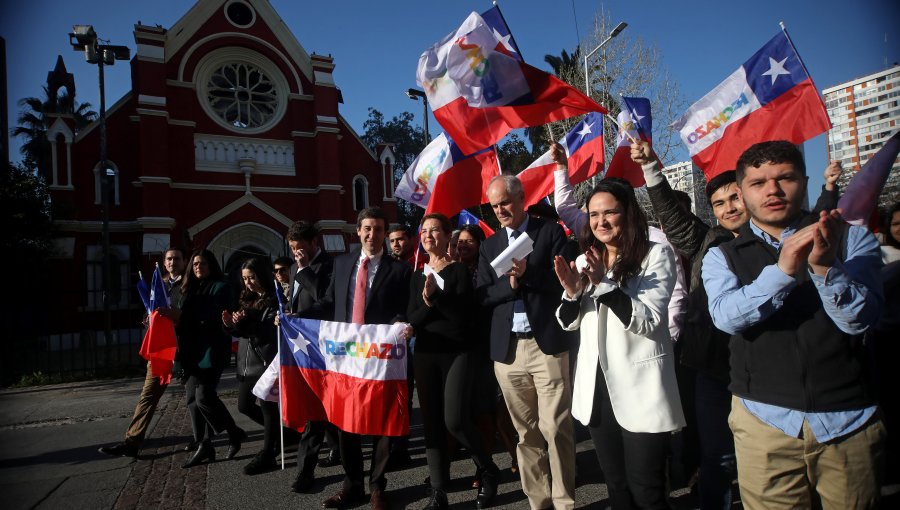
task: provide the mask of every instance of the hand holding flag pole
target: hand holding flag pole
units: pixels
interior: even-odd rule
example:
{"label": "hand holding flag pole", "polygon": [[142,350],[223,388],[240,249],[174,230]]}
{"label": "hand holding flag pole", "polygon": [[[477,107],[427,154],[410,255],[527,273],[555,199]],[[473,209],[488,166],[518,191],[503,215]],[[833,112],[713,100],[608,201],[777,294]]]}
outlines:
{"label": "hand holding flag pole", "polygon": [[628,131],[623,129],[621,125],[617,122],[618,121],[607,112],[604,116],[613,123],[617,127],[619,132],[625,134],[627,138],[632,142],[630,143],[638,144],[641,142],[634,138]]}

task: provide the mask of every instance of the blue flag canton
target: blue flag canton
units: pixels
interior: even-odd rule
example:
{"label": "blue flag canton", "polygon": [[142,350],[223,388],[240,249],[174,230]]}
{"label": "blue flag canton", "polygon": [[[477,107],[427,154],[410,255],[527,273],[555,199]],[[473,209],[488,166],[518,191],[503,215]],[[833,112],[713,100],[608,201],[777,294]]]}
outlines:
{"label": "blue flag canton", "polygon": [[445,136],[448,142],[451,159],[451,164],[455,165],[466,159],[485,153],[494,149],[491,147],[487,147],[468,155],[464,154],[456,143],[445,133]]}
{"label": "blue flag canton", "polygon": [[591,112],[581,121],[574,126],[565,136],[565,140],[568,151],[570,157],[584,145],[603,135],[603,119],[602,115],[596,112]]}
{"label": "blue flag canton", "polygon": [[169,307],[168,290],[165,285],[159,266],[157,265],[152,276],[151,281],[149,301],[151,312],[161,307]]}
{"label": "blue flag canton", "polygon": [[479,219],[475,216],[466,210],[462,209],[459,215],[458,224],[459,226],[472,224],[473,225],[479,225]]}
{"label": "blue flag canton", "polygon": [[303,368],[325,370],[326,366],[324,358],[319,348],[318,338],[320,321],[286,316],[282,314],[279,318],[282,338],[281,366],[296,366]]}
{"label": "blue flag canton", "polygon": [[286,305],[287,307],[286,298],[283,291],[282,293],[280,290],[282,288],[280,283],[276,278],[275,283],[275,287],[278,291],[275,292],[277,298],[279,309],[281,313],[285,313]]}
{"label": "blue flag canton", "polygon": [[622,97],[625,108],[629,111],[632,123],[639,136],[644,137],[648,140],[652,140],[652,122],[651,107],[649,99],[638,97]]}
{"label": "blue flag canton", "polygon": [[481,14],[482,18],[503,46],[506,54],[520,61],[524,61],[508,26],[505,21],[498,7],[495,6]]}
{"label": "blue flag canton", "polygon": [[762,106],[767,104],[808,77],[800,58],[783,31],[769,41],[747,61],[743,65],[748,83]]}

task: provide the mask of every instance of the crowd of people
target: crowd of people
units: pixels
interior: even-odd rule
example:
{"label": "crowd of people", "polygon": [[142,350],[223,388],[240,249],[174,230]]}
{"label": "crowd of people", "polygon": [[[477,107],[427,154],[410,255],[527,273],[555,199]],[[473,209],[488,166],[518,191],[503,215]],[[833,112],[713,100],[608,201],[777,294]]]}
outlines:
{"label": "crowd of people", "polygon": [[[633,143],[630,157],[643,168],[650,204],[661,228],[652,228],[628,181],[612,178],[600,180],[579,209],[567,176],[565,152],[554,143],[555,212],[526,209],[521,181],[510,175],[495,176],[485,192],[501,228],[487,239],[476,225],[454,228],[444,214],[426,214],[416,234],[404,226],[389,228],[388,218],[377,206],[360,211],[357,223],[358,246],[333,258],[323,249],[313,223],[297,221],[286,234],[292,258],[248,259],[241,267],[241,287],[235,306],[215,255],[202,249],[187,257],[176,247],[164,253],[172,306],[160,311],[175,322],[193,434],[186,469],[217,458],[210,439],[227,432],[231,460],[247,437],[217,395],[216,387],[230,361],[232,337],[237,337],[238,410],[263,428],[263,448],[243,469],[248,476],[275,469],[281,425],[277,404],[257,400],[250,391],[276,355],[277,293],[282,293],[290,315],[358,324],[408,323],[412,349],[408,374],[420,404],[431,492],[425,509],[447,508],[451,455],[461,445],[474,461],[477,508],[490,508],[497,494],[499,471],[492,454],[499,435],[531,509],[575,508],[575,419],[588,429],[613,509],[668,509],[667,476],[674,451],[696,449],[700,508],[732,508],[734,479],[746,508],[875,508],[886,476],[897,476],[896,441],[888,443],[887,426],[896,427],[896,408],[882,397],[897,381],[882,363],[894,354],[900,314],[900,204],[890,209],[881,242],[866,228],[845,223],[837,207],[839,163],[827,167],[822,195],[811,212],[803,209],[807,179],[802,155],[790,142],[769,141],[749,147],[733,169],[711,178],[705,189],[718,224],[711,227],[699,219],[666,180],[647,143]],[[301,434],[286,430],[284,441],[298,443],[295,492],[311,492],[317,465],[342,465],[345,475],[341,489],[323,501],[324,508],[345,508],[369,500],[372,509],[388,509],[387,472],[409,461],[408,438],[373,437],[367,496],[361,437],[324,422],[310,422]],[[111,455],[137,456],[156,403],[166,388],[149,373],[124,442],[100,450]],[[499,275],[491,263],[523,234],[531,240],[531,252]],[[568,238],[558,218],[574,232]]]}

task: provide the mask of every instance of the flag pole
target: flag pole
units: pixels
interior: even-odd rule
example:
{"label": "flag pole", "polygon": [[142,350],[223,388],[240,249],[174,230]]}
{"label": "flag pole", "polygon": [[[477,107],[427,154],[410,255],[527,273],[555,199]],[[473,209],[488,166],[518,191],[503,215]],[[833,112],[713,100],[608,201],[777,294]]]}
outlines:
{"label": "flag pole", "polygon": [[[281,464],[281,470],[285,470],[284,437],[284,428],[282,402],[283,389],[282,385],[283,377],[281,377],[280,369],[279,367],[278,382],[278,389],[279,430],[280,438]],[[281,355],[281,327],[280,324],[277,328],[277,354],[276,354],[280,367]],[[278,314],[283,316],[284,311],[282,303],[282,299],[278,298],[279,310]],[[274,279],[276,292],[281,292],[281,286],[277,279]]]}
{"label": "flag pole", "polygon": [[[807,77],[813,85],[814,90],[818,91],[808,70],[804,62],[786,29],[785,23],[783,21],[779,21],[779,26],[795,54],[803,69]],[[827,119],[830,125],[831,124],[831,120],[825,107],[824,102],[820,95],[820,103]],[[833,125],[831,127],[833,130]]]}

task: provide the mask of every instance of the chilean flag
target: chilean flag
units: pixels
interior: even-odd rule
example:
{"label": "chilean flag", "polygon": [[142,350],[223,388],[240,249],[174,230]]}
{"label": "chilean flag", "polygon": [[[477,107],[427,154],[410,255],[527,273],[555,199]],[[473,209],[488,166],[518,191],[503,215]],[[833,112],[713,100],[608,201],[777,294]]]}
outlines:
{"label": "chilean flag", "polygon": [[139,354],[150,362],[151,377],[159,377],[161,384],[168,384],[171,380],[175,357],[177,350],[177,338],[172,320],[159,314],[158,307],[169,307],[169,298],[158,263],[151,278],[148,300],[149,326],[144,336]]}
{"label": "chilean flag", "polygon": [[857,225],[865,225],[869,220],[877,206],[879,196],[882,191],[900,152],[900,131],[893,134],[884,144],[865,164],[852,179],[838,202],[838,206],[842,211],[842,216],[847,222]]}
{"label": "chilean flag", "polygon": [[496,232],[486,223],[466,210],[464,209],[460,211],[458,221],[458,226],[473,224],[479,227],[484,234],[486,239]]}
{"label": "chilean flag", "polygon": [[[602,171],[605,159],[603,137],[603,118],[601,114],[592,112],[576,125],[559,141],[568,156],[568,173],[571,184],[577,184]],[[528,167],[520,172],[517,176],[522,183],[525,193],[525,207],[536,203],[554,191],[554,172],[556,168],[548,150]]]}
{"label": "chilean flag", "polygon": [[620,128],[617,137],[618,145],[610,163],[605,177],[619,177],[628,180],[634,189],[645,184],[641,167],[631,159],[630,150],[631,141],[629,137],[645,141],[652,145],[652,119],[650,101],[645,98],[639,98],[623,97],[623,108],[616,118]]}
{"label": "chilean flag", "polygon": [[496,143],[512,129],[539,125],[590,112],[607,112],[601,106],[571,86],[548,74],[524,63],[511,41],[508,28],[499,16],[490,19],[502,25],[502,30],[491,26],[477,13],[473,12],[458,29],[421,54],[417,70],[417,82],[425,91],[436,119],[465,154],[470,154]]}
{"label": "chilean flag", "polygon": [[680,119],[673,123],[687,147],[694,163],[703,170],[708,180],[725,171],[735,169],[739,156],[754,143],[771,140],[785,140],[798,144],[830,129],[831,125],[821,98],[786,32],[782,31],[768,42],[736,71],[705,96],[690,107]]}
{"label": "chilean flag", "polygon": [[279,320],[281,331],[280,370],[283,420],[288,427],[302,430],[307,420],[327,420],[342,430],[356,434],[398,436],[409,435],[407,371],[407,343],[401,336],[407,325],[402,323],[390,325],[362,325],[304,319],[281,315]]}
{"label": "chilean flag", "polygon": [[462,208],[478,205],[488,201],[484,194],[491,178],[500,173],[498,160],[493,148],[484,149],[468,156],[464,155],[457,145],[442,132],[419,155],[402,176],[394,193],[396,196],[426,209],[426,214],[438,212],[450,217]]}

